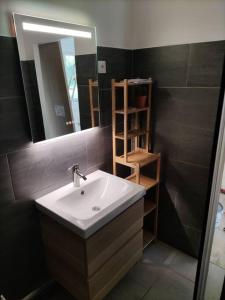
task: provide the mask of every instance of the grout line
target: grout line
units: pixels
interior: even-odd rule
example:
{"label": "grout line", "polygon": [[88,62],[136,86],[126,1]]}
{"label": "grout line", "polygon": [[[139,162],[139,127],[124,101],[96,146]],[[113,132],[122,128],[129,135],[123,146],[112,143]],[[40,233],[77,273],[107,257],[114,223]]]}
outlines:
{"label": "grout line", "polygon": [[223,270],[224,272],[225,270],[225,268],[222,267],[213,262],[210,261],[210,264],[214,265],[219,268]]}
{"label": "grout line", "polygon": [[180,160],[171,159],[170,161],[173,162],[181,163],[187,165],[193,166],[205,169],[209,169],[209,165],[208,167],[203,165],[197,164],[192,163]]}
{"label": "grout line", "polygon": [[[191,283],[195,283],[195,277],[193,280],[187,277],[180,273],[168,266],[167,268],[174,273],[179,276],[191,282]],[[197,266],[196,268],[196,273],[197,271]]]}
{"label": "grout line", "polygon": [[22,95],[14,95],[10,96],[0,96],[0,100],[10,100],[21,99],[25,97]]}
{"label": "grout line", "polygon": [[222,87],[218,86],[165,86],[161,87],[163,86],[158,86],[157,89],[219,89]]}

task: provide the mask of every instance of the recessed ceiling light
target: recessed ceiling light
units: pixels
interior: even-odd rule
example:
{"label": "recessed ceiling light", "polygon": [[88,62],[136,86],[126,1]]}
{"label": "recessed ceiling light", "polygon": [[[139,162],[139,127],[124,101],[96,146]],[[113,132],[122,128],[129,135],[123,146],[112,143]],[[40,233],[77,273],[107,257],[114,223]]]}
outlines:
{"label": "recessed ceiling light", "polygon": [[79,37],[86,38],[90,38],[92,37],[92,33],[87,31],[76,30],[59,27],[48,26],[46,25],[35,24],[31,23],[23,22],[22,24],[23,30],[39,32],[47,33],[58,34],[62,35]]}

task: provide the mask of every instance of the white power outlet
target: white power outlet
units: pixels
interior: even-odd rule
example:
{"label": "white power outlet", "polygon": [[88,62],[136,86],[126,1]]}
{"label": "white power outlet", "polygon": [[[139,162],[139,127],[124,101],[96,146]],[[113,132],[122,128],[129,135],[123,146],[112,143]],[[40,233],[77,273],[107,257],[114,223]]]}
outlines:
{"label": "white power outlet", "polygon": [[105,74],[106,72],[106,61],[98,61],[98,73],[101,74]]}

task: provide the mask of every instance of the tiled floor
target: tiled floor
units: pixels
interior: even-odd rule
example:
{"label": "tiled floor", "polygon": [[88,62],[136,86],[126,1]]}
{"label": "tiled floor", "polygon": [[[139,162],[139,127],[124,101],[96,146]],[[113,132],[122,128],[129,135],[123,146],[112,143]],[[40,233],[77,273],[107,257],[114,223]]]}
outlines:
{"label": "tiled floor", "polygon": [[[105,300],[175,300],[179,299],[186,300],[192,300],[195,276],[197,264],[197,260],[161,242],[158,241],[148,247],[144,252],[143,259],[135,265],[120,283],[106,296]],[[56,285],[50,289],[46,295],[42,297],[38,296],[38,300],[74,300],[74,298],[67,293],[64,289]]]}
{"label": "tiled floor", "polygon": [[[210,261],[214,264],[224,269],[225,269],[225,251],[224,253],[225,245],[225,231],[223,230],[225,227],[225,214],[223,213],[221,221],[219,227],[215,229],[213,244],[212,248]],[[220,202],[223,206],[225,211],[225,196],[224,194],[220,194]]]}
{"label": "tiled floor", "polygon": [[[216,300],[220,299],[223,283],[225,275],[225,251],[224,253],[225,245],[225,231],[223,230],[225,227],[225,214],[223,214],[219,227],[215,229],[211,254],[210,260],[209,271],[207,281],[205,296],[205,300]],[[223,206],[225,210],[225,195],[221,193],[220,198],[220,202]]]}

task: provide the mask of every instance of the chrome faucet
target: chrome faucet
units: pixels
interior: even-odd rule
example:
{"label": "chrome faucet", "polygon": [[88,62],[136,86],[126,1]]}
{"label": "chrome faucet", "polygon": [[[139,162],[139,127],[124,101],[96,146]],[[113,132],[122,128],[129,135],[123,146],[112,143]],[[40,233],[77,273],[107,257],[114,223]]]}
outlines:
{"label": "chrome faucet", "polygon": [[68,169],[68,170],[72,171],[73,181],[74,187],[80,187],[80,178],[81,178],[86,181],[87,179],[87,177],[80,172],[79,165],[77,164],[75,164]]}

